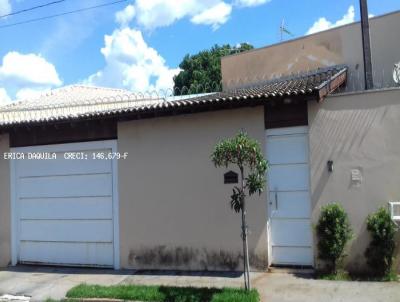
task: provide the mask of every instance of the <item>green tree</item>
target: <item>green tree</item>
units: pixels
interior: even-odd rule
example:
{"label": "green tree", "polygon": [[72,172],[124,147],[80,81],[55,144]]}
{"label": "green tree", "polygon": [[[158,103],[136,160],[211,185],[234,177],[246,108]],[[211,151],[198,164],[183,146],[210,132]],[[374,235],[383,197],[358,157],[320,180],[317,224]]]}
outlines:
{"label": "green tree", "polygon": [[232,46],[228,44],[220,46],[216,45],[209,50],[205,50],[198,53],[199,54],[191,55],[187,54],[183,59],[179,66],[182,70],[179,74],[174,77],[174,95],[181,95],[221,91],[221,57],[234,53],[237,53],[253,49],[252,45],[246,43],[242,43],[237,46]]}
{"label": "green tree", "polygon": [[240,131],[236,136],[221,141],[215,146],[211,156],[212,161],[216,167],[227,167],[231,165],[235,166],[240,171],[240,181],[238,186],[234,186],[230,201],[231,207],[237,213],[241,212],[242,224],[242,232],[244,263],[244,280],[246,289],[250,291],[251,287],[249,273],[248,236],[248,227],[246,223],[246,194],[251,195],[255,193],[261,194],[266,183],[265,174],[268,167],[268,163],[263,156],[260,145],[256,140],[252,139],[244,132]]}

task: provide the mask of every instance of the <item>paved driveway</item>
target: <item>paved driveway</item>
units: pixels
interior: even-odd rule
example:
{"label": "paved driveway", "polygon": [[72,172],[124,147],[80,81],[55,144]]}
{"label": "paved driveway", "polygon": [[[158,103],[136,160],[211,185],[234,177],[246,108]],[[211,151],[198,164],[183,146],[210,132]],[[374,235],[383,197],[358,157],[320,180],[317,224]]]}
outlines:
{"label": "paved driveway", "polygon": [[[83,269],[36,267],[27,267],[21,266],[0,271],[0,294],[24,295],[32,297],[30,301],[42,301],[50,297],[56,299],[61,299],[70,288],[81,283],[106,285],[125,284],[192,286],[241,287],[242,283],[241,274],[231,273],[222,274],[202,273],[191,273],[176,275],[169,272],[144,272]],[[400,302],[400,283],[396,282],[388,283],[366,282],[346,282],[313,280],[307,275],[297,275],[276,272],[278,273],[256,273],[252,274],[253,285],[259,290],[263,302],[348,302],[377,302],[381,301],[390,302]]]}

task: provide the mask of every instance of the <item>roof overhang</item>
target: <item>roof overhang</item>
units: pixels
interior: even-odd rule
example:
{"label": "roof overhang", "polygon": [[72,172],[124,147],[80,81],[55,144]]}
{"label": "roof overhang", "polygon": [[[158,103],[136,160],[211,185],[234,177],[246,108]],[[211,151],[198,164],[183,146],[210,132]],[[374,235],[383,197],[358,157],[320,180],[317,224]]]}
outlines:
{"label": "roof overhang", "polygon": [[345,84],[347,80],[347,67],[323,83],[318,87],[317,86],[318,93],[317,98],[318,96],[318,102],[320,102],[324,100],[329,94],[331,94],[337,90],[337,89]]}
{"label": "roof overhang", "polygon": [[[272,80],[260,86],[239,89],[234,91],[222,92],[202,95],[198,97],[192,97],[184,99],[180,97],[176,100],[137,105],[120,106],[114,109],[90,111],[90,105],[84,104],[89,111],[80,113],[68,114],[68,105],[60,110],[59,107],[49,108],[35,108],[31,111],[27,110],[19,112],[13,112],[13,115],[0,109],[0,130],[7,131],[15,127],[22,126],[45,125],[79,121],[104,119],[131,120],[211,111],[264,105],[266,102],[283,100],[287,98],[321,102],[329,95],[345,84],[347,79],[347,66],[334,66],[324,69],[320,69],[309,73]],[[123,100],[129,104],[129,100]]]}

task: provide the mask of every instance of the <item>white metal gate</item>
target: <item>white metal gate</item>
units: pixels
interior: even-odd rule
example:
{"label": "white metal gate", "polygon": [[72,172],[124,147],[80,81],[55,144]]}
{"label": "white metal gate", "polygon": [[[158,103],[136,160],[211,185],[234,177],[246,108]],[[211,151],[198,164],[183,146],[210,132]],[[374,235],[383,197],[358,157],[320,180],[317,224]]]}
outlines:
{"label": "white metal gate", "polygon": [[266,133],[266,144],[267,156],[270,166],[268,173],[268,195],[269,233],[270,255],[272,264],[281,265],[313,265],[312,233],[310,215],[309,168],[308,127],[291,127],[289,128],[269,129]]}
{"label": "white metal gate", "polygon": [[[114,150],[116,145],[114,141],[100,141],[98,142],[64,144],[56,145],[13,148],[12,152],[25,155],[23,159],[13,159],[11,167],[12,171],[13,213],[13,262],[67,265],[101,266],[118,267],[118,223],[117,200],[115,194],[115,164],[114,160],[97,159],[93,158],[94,153],[108,154]],[[57,159],[36,159],[34,155],[40,154],[55,154]],[[73,159],[65,156],[66,152],[72,152],[78,155],[80,159]]]}

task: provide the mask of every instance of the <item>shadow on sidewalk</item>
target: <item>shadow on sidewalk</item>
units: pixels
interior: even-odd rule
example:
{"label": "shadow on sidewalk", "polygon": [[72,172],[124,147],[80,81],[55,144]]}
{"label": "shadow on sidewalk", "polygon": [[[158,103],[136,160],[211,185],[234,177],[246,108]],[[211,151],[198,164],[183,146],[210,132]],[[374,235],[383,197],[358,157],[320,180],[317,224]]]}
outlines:
{"label": "shadow on sidewalk", "polygon": [[52,266],[32,265],[27,265],[23,265],[11,266],[0,269],[0,271],[28,273],[65,274],[90,274],[119,275],[142,276],[174,276],[197,277],[210,277],[233,278],[237,278],[243,275],[241,272],[210,271],[189,271],[167,270],[143,270],[125,269],[117,270],[105,268],[93,268],[71,267]]}

